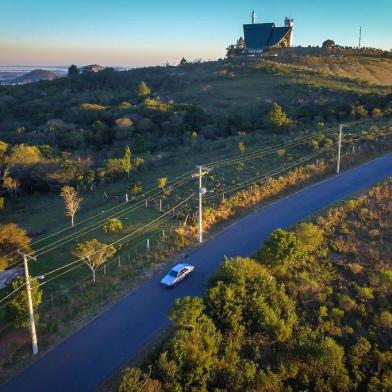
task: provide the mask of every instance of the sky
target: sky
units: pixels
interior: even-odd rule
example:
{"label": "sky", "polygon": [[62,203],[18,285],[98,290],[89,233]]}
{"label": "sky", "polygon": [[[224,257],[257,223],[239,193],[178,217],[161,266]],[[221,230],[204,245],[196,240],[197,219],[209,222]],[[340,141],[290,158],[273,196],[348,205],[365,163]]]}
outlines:
{"label": "sky", "polygon": [[0,65],[83,65],[96,63],[104,65],[135,67],[168,63],[177,64],[183,56],[189,60],[201,59],[206,60],[224,57],[226,47],[242,36],[242,23],[250,23],[251,10],[255,9],[258,22],[275,22],[277,26],[283,25],[284,16],[294,17],[294,45],[321,45],[324,40],[332,39],[338,44],[352,46],[358,45],[359,26],[363,28],[363,45],[391,50],[392,46],[392,0],[275,0],[271,1],[239,0],[89,0],[0,0]]}

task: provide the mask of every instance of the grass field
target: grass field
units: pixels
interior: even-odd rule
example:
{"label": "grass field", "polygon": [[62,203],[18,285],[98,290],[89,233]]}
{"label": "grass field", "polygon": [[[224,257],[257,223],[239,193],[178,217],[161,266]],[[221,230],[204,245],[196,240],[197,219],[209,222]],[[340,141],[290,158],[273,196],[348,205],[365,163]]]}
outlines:
{"label": "grass field", "polygon": [[258,111],[276,101],[286,107],[310,105],[318,100],[326,102],[344,102],[348,96],[371,93],[384,94],[392,94],[392,59],[360,57],[356,58],[314,57],[280,57],[273,60],[247,59],[231,59],[231,61],[187,66],[173,74],[177,79],[176,87],[169,93],[166,86],[158,91],[157,95],[180,102],[189,102],[199,105],[212,114],[225,114],[240,113],[246,115],[257,116]]}

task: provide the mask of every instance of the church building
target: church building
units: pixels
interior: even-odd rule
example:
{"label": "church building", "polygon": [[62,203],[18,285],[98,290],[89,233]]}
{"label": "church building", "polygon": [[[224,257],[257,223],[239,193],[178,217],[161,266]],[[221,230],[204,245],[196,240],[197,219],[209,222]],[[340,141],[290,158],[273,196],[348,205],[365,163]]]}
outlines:
{"label": "church building", "polygon": [[245,54],[260,54],[267,49],[276,48],[284,48],[292,46],[293,30],[293,26],[294,20],[286,17],[284,23],[284,27],[276,27],[275,23],[256,23],[256,14],[254,10],[252,13],[252,24],[243,24],[244,38],[244,44]]}

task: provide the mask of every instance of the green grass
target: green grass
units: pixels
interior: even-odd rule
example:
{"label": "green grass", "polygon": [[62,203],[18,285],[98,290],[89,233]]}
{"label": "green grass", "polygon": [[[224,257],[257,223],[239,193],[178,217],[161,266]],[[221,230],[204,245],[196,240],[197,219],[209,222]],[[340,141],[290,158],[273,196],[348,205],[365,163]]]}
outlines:
{"label": "green grass", "polygon": [[[321,99],[326,102],[344,102],[347,95],[372,93],[383,94],[392,93],[392,59],[380,59],[358,58],[301,57],[297,61],[290,57],[283,57],[273,61],[263,61],[256,59],[234,59],[223,62],[215,62],[198,65],[190,65],[181,69],[181,73],[177,75],[178,82],[176,88],[169,92],[163,89],[157,93],[171,97],[178,102],[187,102],[199,105],[212,114],[225,114],[240,113],[244,115],[254,114],[264,106],[268,106],[275,101],[284,106],[291,106],[297,103],[313,105],[315,99]],[[234,76],[230,77],[221,77],[221,70],[231,71]]]}
{"label": "green grass", "polygon": [[[167,160],[156,167],[133,174],[133,180],[142,181],[145,190],[155,187],[157,177],[167,177],[171,180],[183,173],[193,169],[195,165],[239,155],[238,142],[244,141],[246,148],[245,154],[254,149],[290,140],[292,137],[288,135],[265,135],[256,133],[251,135],[230,138],[224,141],[209,142],[206,147],[203,143],[200,148],[206,149],[186,153],[182,152],[174,153]],[[69,226],[69,218],[64,215],[64,207],[62,199],[58,195],[47,194],[43,195],[21,196],[15,198],[8,204],[1,217],[1,222],[14,222],[25,228],[31,233],[37,233],[32,240],[38,240]],[[68,243],[61,242],[61,246],[38,257],[38,261],[31,263],[31,271],[33,275],[41,275],[76,259],[71,253],[78,242],[95,238],[104,243],[110,243],[132,232],[161,215],[158,209],[158,200],[153,205],[149,204],[147,208],[143,206],[121,217],[125,227],[121,233],[105,234],[101,224],[94,230]],[[284,158],[274,153],[262,158],[245,162],[242,168],[232,165],[215,170],[207,177],[207,187],[217,193],[255,176],[262,176],[270,170],[290,163],[303,156],[313,152],[308,144],[285,150]],[[123,201],[125,192],[129,189],[129,180],[124,180],[103,185],[91,192],[87,191],[82,193],[84,199],[80,211],[77,216],[76,222],[83,220],[117,205]],[[45,288],[46,292],[56,292],[73,283],[88,273],[88,267],[82,267],[47,284]],[[163,199],[163,210],[166,211],[192,192],[197,192],[196,178]],[[32,248],[36,250],[55,241],[60,240],[78,230],[94,224],[108,216],[107,212],[84,224],[41,242]],[[131,253],[134,258],[132,246],[149,237],[149,232],[144,235],[129,242],[128,247],[120,250],[125,254]],[[179,219],[175,217],[167,223],[168,230],[171,224],[178,228]],[[128,207],[123,205],[112,212],[121,211]],[[357,134],[363,127],[349,130]],[[105,191],[109,196],[109,202],[103,197]],[[157,227],[152,227],[150,233],[156,232]],[[336,140],[337,133],[330,136]],[[334,148],[329,154],[335,154]],[[138,249],[145,248],[143,244]]]}

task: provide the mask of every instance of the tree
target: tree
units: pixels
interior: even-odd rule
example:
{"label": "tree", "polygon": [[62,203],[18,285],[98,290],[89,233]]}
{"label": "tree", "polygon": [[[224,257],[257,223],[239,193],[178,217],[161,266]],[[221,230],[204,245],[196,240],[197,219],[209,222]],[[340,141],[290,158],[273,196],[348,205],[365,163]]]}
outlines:
{"label": "tree", "polygon": [[138,92],[138,97],[144,98],[150,96],[151,92],[151,90],[149,86],[143,81],[138,85],[137,93]]}
{"label": "tree", "polygon": [[13,178],[7,174],[5,172],[3,179],[3,187],[11,194],[15,194],[17,191],[20,185],[20,184],[18,180]]}
{"label": "tree", "polygon": [[282,229],[276,229],[270,236],[261,249],[257,254],[257,259],[268,264],[282,274],[286,273],[288,269],[296,265],[299,260],[304,256],[306,251],[304,246],[301,241],[299,241],[294,233],[288,232]]}
{"label": "tree", "polygon": [[83,199],[78,195],[78,193],[73,187],[69,186],[64,186],[61,191],[61,196],[63,197],[65,205],[66,213],[66,215],[71,217],[71,225],[74,226],[74,219],[75,215],[79,209],[80,207],[80,203],[81,203]]}
{"label": "tree", "polygon": [[325,41],[324,41],[322,45],[322,48],[326,49],[330,49],[335,47],[336,46],[334,41],[330,39],[329,39]]}
{"label": "tree", "polygon": [[306,250],[311,252],[317,249],[321,244],[323,240],[324,236],[323,230],[318,226],[311,223],[303,222],[295,227],[294,231],[297,238],[301,241],[304,246]]}
{"label": "tree", "polygon": [[191,297],[187,296],[182,299],[176,299],[173,307],[169,310],[168,315],[169,319],[173,321],[178,328],[192,329],[196,328],[200,318],[203,314],[205,307],[202,298],[196,297]]}
{"label": "tree", "polygon": [[185,66],[183,65],[187,64],[187,59],[186,61],[185,57],[183,57],[180,62],[180,66]]}
{"label": "tree", "polygon": [[304,329],[304,333],[297,347],[297,352],[301,353],[299,360],[302,356],[303,361],[298,362],[298,380],[299,384],[297,390],[322,391],[338,391],[343,392],[349,390],[350,380],[347,370],[344,363],[344,348],[337,344],[332,338],[320,336],[309,329]]}
{"label": "tree", "polygon": [[0,158],[3,157],[3,156],[6,152],[8,148],[8,144],[2,141],[0,141]]}
{"label": "tree", "polygon": [[272,340],[282,342],[288,340],[292,334],[292,330],[297,321],[294,302],[286,295],[284,285],[278,283],[266,268],[253,259],[245,258],[235,258],[224,262],[218,270],[213,280],[213,285],[208,291],[205,301],[207,312],[222,330],[235,330],[242,324],[246,329],[247,335],[251,336],[258,333]]}
{"label": "tree", "polygon": [[[16,318],[16,326],[23,328],[29,328],[29,314],[27,293],[25,289],[21,288],[25,283],[25,278],[20,278],[14,281],[13,280],[11,287],[12,291],[20,289],[18,293],[12,300],[10,304],[13,312]],[[39,306],[42,300],[43,291],[40,287],[38,280],[35,278],[30,278],[31,295],[32,299],[35,319],[35,321],[39,321],[39,314],[37,311],[38,306]]]}
{"label": "tree", "polygon": [[350,347],[349,355],[348,358],[352,368],[356,383],[356,389],[359,383],[363,382],[365,375],[363,371],[364,365],[368,361],[369,357],[368,355],[371,349],[371,345],[369,341],[364,337],[360,337],[357,343]]}
{"label": "tree", "polygon": [[151,379],[147,374],[143,373],[140,369],[136,368],[127,368],[123,373],[122,377],[122,381],[119,388],[119,392],[159,392],[163,391],[161,384],[158,380]]}
{"label": "tree", "polygon": [[7,157],[6,162],[9,168],[17,165],[32,165],[41,162],[43,159],[41,152],[37,146],[31,146],[23,144],[19,144],[14,146],[11,151],[9,157]]}
{"label": "tree", "polygon": [[68,69],[68,77],[78,76],[80,73],[80,72],[79,68],[75,65],[71,65]]}
{"label": "tree", "polygon": [[124,168],[122,159],[112,158],[114,159],[108,159],[105,164],[105,173],[107,176],[114,177],[119,177],[124,172]]}
{"label": "tree", "polygon": [[0,224],[0,271],[5,269],[11,261],[12,262],[16,257],[20,257],[14,253],[19,249],[23,249],[27,253],[31,252],[30,244],[31,240],[28,235],[26,230],[21,228],[13,223],[6,224]]}
{"label": "tree", "polygon": [[266,123],[274,128],[279,128],[277,129],[285,128],[289,127],[293,122],[282,109],[283,108],[276,103],[274,103],[272,108],[269,114],[266,118]]}
{"label": "tree", "polygon": [[129,178],[131,170],[132,170],[131,153],[130,147],[126,145],[124,153],[124,157],[121,159],[121,163],[123,168],[123,170],[127,175],[128,179]]}
{"label": "tree", "polygon": [[109,219],[104,225],[103,228],[106,234],[107,233],[115,233],[120,231],[123,230],[123,226],[122,221],[116,218],[111,218],[113,219]]}
{"label": "tree", "polygon": [[[177,328],[171,341],[168,352],[162,353],[159,360],[159,368],[164,385],[166,390],[184,390],[188,391],[195,390],[207,390],[206,385],[217,363],[217,355],[222,337],[210,318],[204,314],[201,314],[193,328],[189,328],[188,321],[194,319],[188,315],[189,311],[179,303],[180,311],[179,309],[178,320],[187,320],[184,326],[177,324]],[[190,302],[192,308],[190,312],[192,314],[195,304],[191,299]]]}
{"label": "tree", "polygon": [[109,245],[102,243],[95,239],[89,240],[79,244],[77,246],[73,252],[74,255],[79,258],[86,263],[92,272],[93,276],[93,281],[95,284],[96,278],[96,271],[100,265],[106,262],[109,258],[115,254],[116,250],[114,246],[110,244]]}
{"label": "tree", "polygon": [[168,181],[168,178],[166,177],[162,177],[164,178],[158,178],[157,181],[157,187],[162,188],[164,192],[165,191],[164,187],[165,187]]}

